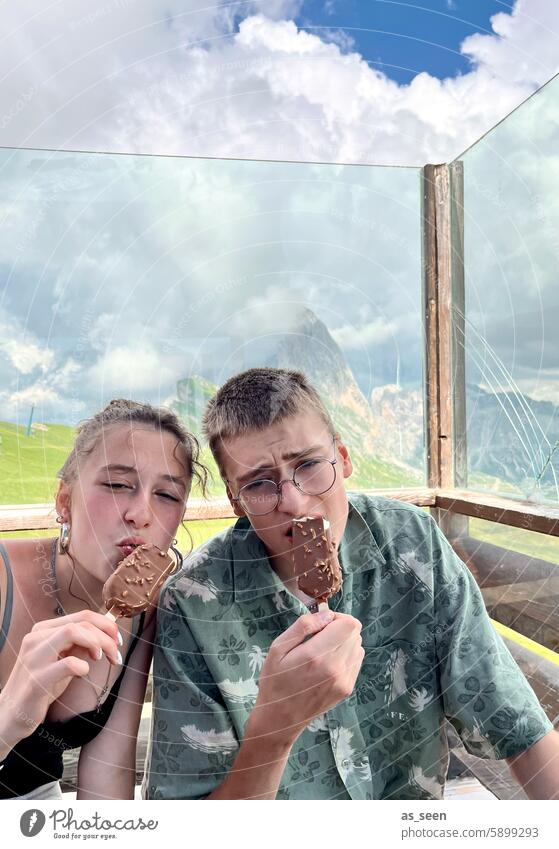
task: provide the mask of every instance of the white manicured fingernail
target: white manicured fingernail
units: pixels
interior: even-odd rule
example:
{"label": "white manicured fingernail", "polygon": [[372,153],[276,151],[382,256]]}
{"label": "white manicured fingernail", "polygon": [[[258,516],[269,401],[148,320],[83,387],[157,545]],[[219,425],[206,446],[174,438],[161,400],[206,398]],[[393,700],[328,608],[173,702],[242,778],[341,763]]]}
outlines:
{"label": "white manicured fingernail", "polygon": [[123,662],[121,653],[117,649],[117,663],[118,665],[122,665]]}
{"label": "white manicured fingernail", "polygon": [[119,646],[122,646],[123,644],[123,638],[121,633],[119,629],[117,632],[117,641]]}
{"label": "white manicured fingernail", "polygon": [[103,652],[101,647],[99,647],[97,653],[97,660],[101,660],[103,656]]}

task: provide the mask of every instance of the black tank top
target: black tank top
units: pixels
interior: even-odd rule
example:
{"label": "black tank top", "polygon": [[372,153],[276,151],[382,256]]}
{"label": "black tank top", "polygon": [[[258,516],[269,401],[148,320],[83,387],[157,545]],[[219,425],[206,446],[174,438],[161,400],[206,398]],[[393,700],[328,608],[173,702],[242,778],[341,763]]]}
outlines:
{"label": "black tank top", "polygon": [[[91,741],[102,729],[106,723],[115,704],[127,665],[143,629],[145,613],[141,613],[138,628],[131,642],[120,674],[100,708],[79,714],[65,721],[43,721],[30,736],[21,740],[10,752],[3,763],[3,767],[0,771],[0,799],[12,798],[28,793],[44,784],[60,779],[63,774],[63,752],[69,749],[81,747]],[[5,638],[8,628],[7,619],[8,607],[12,593],[11,570],[6,550],[0,543],[0,553],[5,561],[8,578],[8,598],[0,631]]]}

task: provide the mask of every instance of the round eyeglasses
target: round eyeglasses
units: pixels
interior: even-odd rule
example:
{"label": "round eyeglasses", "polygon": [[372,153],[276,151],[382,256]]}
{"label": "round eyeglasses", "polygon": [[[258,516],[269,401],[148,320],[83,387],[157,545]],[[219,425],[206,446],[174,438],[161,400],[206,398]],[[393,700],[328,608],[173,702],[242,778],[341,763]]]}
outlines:
{"label": "round eyeglasses", "polygon": [[232,498],[234,502],[239,502],[244,511],[249,515],[255,516],[264,515],[276,509],[282,497],[282,488],[285,483],[292,483],[301,492],[308,495],[320,495],[330,490],[335,483],[337,459],[317,458],[303,462],[295,468],[292,477],[278,483],[268,479],[258,479],[241,487],[237,496]]}

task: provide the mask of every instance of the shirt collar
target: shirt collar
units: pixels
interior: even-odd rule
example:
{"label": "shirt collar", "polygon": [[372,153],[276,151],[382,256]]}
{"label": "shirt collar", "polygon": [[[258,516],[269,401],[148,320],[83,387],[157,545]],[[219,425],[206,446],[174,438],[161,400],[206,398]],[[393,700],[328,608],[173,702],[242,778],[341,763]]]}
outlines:
{"label": "shirt collar", "polygon": [[[264,545],[255,533],[246,517],[241,517],[231,529],[233,592],[236,603],[252,601],[259,597],[274,594],[285,588],[283,583],[272,569]],[[350,498],[347,524],[339,549],[339,556],[342,572],[348,575],[369,570],[386,562],[367,522]]]}

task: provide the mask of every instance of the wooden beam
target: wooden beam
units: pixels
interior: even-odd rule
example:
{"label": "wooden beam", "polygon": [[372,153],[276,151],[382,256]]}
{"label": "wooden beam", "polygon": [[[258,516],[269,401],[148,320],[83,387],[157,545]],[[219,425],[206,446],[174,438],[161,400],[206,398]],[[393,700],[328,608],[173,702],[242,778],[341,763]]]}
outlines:
{"label": "wooden beam", "polygon": [[452,336],[451,367],[452,423],[453,433],[453,481],[452,486],[462,489],[467,488],[467,423],[466,400],[465,335],[465,284],[464,261],[464,175],[462,162],[454,162],[449,166],[450,176],[450,218],[451,222],[450,239],[451,267],[451,326]]}
{"label": "wooden beam", "polygon": [[441,490],[437,492],[436,501],[437,508],[452,514],[458,514],[487,520],[510,526],[555,536],[559,536],[559,509],[548,506],[539,505],[526,501],[508,499],[475,492],[456,490]]}
{"label": "wooden beam", "polygon": [[425,416],[427,467],[427,482],[429,487],[441,487],[441,481],[439,376],[439,363],[438,300],[439,296],[438,277],[437,207],[435,187],[437,175],[446,166],[427,165],[423,170],[422,211],[423,241],[423,305],[425,344],[424,352],[426,379],[425,402]]}
{"label": "wooden beam", "polygon": [[[463,170],[461,162],[450,165],[427,165],[423,171],[423,217],[424,317],[425,332],[427,477],[429,486],[439,488],[465,487],[467,479],[464,328],[465,296],[464,292],[463,217]],[[468,534],[468,518],[452,513],[445,513],[434,509],[433,516],[445,534],[451,537]]]}
{"label": "wooden beam", "polygon": [[426,416],[427,436],[428,484],[432,487],[450,487],[455,486],[453,448],[454,444],[452,310],[452,274],[453,260],[458,268],[460,261],[454,261],[452,255],[451,177],[448,165],[426,165],[423,171],[423,250],[425,349],[427,381]]}

